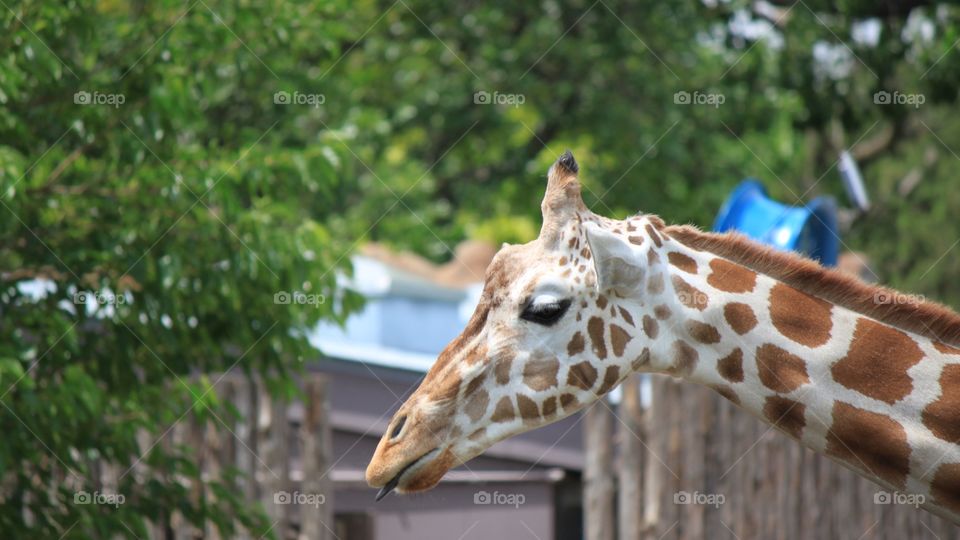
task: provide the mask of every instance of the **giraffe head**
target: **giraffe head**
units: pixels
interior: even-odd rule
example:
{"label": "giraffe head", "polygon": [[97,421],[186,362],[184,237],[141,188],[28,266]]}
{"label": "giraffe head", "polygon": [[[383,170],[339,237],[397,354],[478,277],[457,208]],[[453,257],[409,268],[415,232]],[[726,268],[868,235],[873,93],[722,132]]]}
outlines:
{"label": "giraffe head", "polygon": [[592,214],[581,201],[577,162],[568,151],[550,168],[545,196],[541,206],[544,221],[538,239],[523,245],[504,245],[488,267],[480,302],[464,331],[443,350],[419,387],[396,412],[367,467],[366,478],[371,487],[381,487],[381,497],[395,488],[401,493],[426,490],[436,485],[447,470],[476,456],[496,442],[568,416],[612,389],[631,371],[649,364],[649,353],[634,336],[627,291],[634,291],[645,277],[646,267],[636,264],[636,246],[655,234],[649,222],[660,223],[657,218],[640,216],[620,223]]}

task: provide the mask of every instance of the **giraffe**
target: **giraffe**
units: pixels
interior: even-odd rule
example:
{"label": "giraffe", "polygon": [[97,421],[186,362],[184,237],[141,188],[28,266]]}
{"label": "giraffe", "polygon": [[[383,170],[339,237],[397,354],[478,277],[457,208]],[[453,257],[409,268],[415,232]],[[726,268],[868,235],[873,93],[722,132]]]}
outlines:
{"label": "giraffe", "polygon": [[442,351],[424,379],[393,417],[365,472],[368,485],[381,488],[378,500],[394,489],[401,493],[424,491],[436,485],[447,470],[471,459],[496,442],[568,416],[602,397],[633,372],[664,374],[706,386],[818,453],[826,455],[887,489],[923,495],[925,508],[960,525],[960,315],[932,302],[891,302],[904,298],[897,291],[869,285],[796,255],[775,251],[736,234],[704,233],[691,226],[668,226],[657,216],[640,214],[620,221],[590,213],[581,200],[578,165],[568,150],[550,168],[542,206],[543,223],[538,239],[523,245],[504,245],[488,267],[480,302],[463,332]]}

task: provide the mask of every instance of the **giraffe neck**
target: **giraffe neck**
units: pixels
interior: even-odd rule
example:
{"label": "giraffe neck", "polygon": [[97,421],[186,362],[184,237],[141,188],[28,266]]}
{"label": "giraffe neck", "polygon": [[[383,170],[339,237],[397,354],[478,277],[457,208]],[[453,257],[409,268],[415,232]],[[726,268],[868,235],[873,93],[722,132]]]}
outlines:
{"label": "giraffe neck", "polygon": [[633,369],[663,373],[711,387],[730,400],[817,452],[822,453],[889,489],[923,495],[927,508],[957,521],[960,508],[960,350],[831,303],[710,252],[694,249],[661,232],[652,231],[635,251],[647,268],[646,282],[632,299],[632,313],[649,342]]}

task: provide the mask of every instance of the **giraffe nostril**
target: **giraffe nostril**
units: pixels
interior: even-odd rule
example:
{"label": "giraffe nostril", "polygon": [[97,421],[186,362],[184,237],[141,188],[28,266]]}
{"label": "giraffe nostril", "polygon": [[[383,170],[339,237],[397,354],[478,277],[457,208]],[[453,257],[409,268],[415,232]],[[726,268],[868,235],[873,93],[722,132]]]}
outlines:
{"label": "giraffe nostril", "polygon": [[391,434],[391,439],[397,438],[401,432],[405,424],[407,416],[405,415],[401,417],[396,423]]}

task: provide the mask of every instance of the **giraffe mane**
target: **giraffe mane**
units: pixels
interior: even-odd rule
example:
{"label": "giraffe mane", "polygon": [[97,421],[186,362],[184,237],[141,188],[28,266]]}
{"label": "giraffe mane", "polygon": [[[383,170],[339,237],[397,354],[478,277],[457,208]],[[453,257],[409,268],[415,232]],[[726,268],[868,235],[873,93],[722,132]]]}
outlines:
{"label": "giraffe mane", "polygon": [[893,289],[866,283],[841,271],[824,267],[810,259],[762,245],[738,233],[730,232],[721,234],[704,232],[692,226],[666,226],[661,231],[692,249],[707,251],[780,281],[796,289],[900,329],[953,345],[960,345],[960,315],[943,305],[926,300],[907,303],[883,303],[876,300],[881,294],[893,299],[899,293]]}

